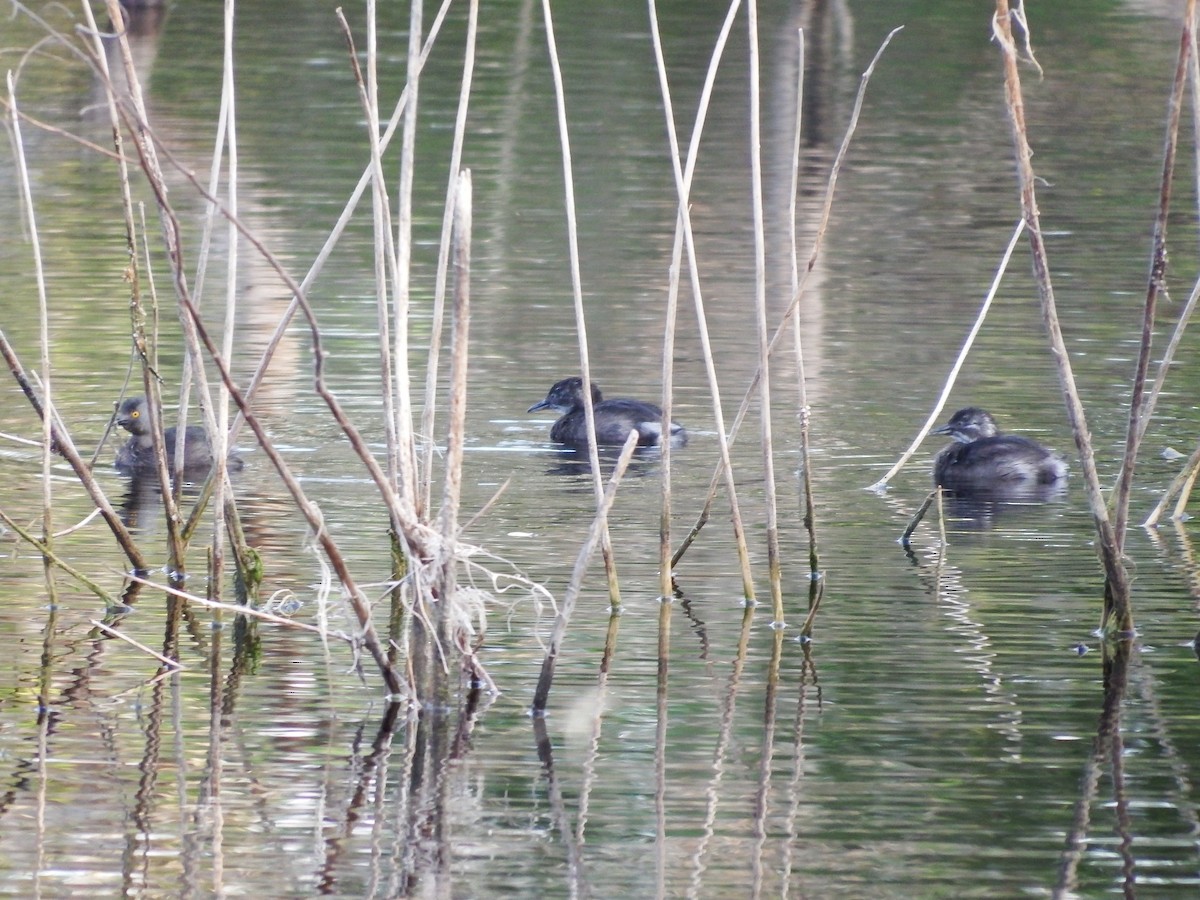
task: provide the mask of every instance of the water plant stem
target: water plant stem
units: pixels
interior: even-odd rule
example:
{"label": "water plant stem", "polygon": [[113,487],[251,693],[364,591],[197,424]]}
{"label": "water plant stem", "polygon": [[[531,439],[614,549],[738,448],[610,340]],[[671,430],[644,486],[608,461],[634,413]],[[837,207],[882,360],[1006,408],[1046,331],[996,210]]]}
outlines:
{"label": "water plant stem", "polygon": [[637,431],[632,430],[623,446],[584,543],[576,559],[568,585],[558,609],[553,629],[547,647],[531,708],[532,713],[536,716],[544,714],[552,684],[556,662],[581,588],[588,564],[607,529],[607,514],[615,498],[617,489],[637,445]]}
{"label": "water plant stem", "polygon": [[723,478],[730,504],[732,529],[738,555],[744,601],[755,603],[753,578],[730,454],[731,437],[727,434],[719,384],[707,321],[690,216],[690,189],[704,126],[719,65],[741,1],[733,0],[720,30],[706,73],[685,165],[681,164],[679,146],[656,13],[652,6],[651,23],[658,71],[679,205],[671,268],[673,278],[677,283],[683,248],[687,249],[691,286],[703,359],[711,397],[721,463],[714,475],[700,521],[670,558],[668,569],[673,570],[708,517],[718,487]]}
{"label": "water plant stem", "polygon": [[942,412],[964,363],[984,322],[1001,283],[1012,255],[1025,228],[1025,219],[1020,219],[1017,224],[974,322],[948,374],[941,392],[926,420],[909,446],[883,477],[867,488],[878,493],[885,490],[891,479],[898,473],[917,450],[936,422],[941,418]]}
{"label": "water plant stem", "polygon": [[762,181],[761,138],[761,94],[760,85],[757,0],[747,0],[749,51],[751,198],[755,264],[754,308],[758,350],[760,438],[765,496],[765,512],[769,583],[771,590],[774,625],[781,628],[784,624],[779,543],[779,532],[774,459],[770,372],[770,355],[766,305],[766,260]]}
{"label": "water plant stem", "polygon": [[997,0],[993,24],[995,37],[1002,51],[1006,102],[1013,134],[1022,214],[1027,227],[1031,250],[1033,271],[1039,294],[1043,318],[1082,468],[1084,484],[1098,537],[1098,548],[1106,578],[1103,620],[1107,628],[1130,634],[1133,630],[1128,578],[1121,556],[1121,548],[1107,510],[1097,472],[1084,409],[1076,387],[1072,368],[1058,318],[1046,251],[1040,226],[1031,149],[1026,132],[1023,98],[1017,62],[1017,48],[1012,33],[1008,0]]}
{"label": "water plant stem", "polygon": [[[573,171],[564,86],[549,0],[542,0],[543,18],[546,31],[547,47],[555,93],[564,183],[564,203],[567,222],[567,231],[573,302],[583,390],[584,407],[588,436],[588,455],[597,510],[603,505],[604,492],[596,436],[594,411],[591,393],[590,358],[583,301]],[[620,599],[614,558],[607,528],[607,519],[598,512],[597,516],[601,523],[600,544],[610,590],[610,602],[613,607],[620,608]]]}
{"label": "water plant stem", "polygon": [[1196,0],[1187,0],[1183,21],[1176,67],[1168,108],[1168,119],[1164,144],[1158,206],[1153,231],[1150,265],[1144,304],[1139,348],[1131,390],[1125,449],[1113,498],[1115,540],[1118,552],[1123,550],[1136,459],[1144,429],[1142,421],[1152,416],[1155,393],[1145,398],[1145,389],[1151,353],[1156,303],[1160,292],[1165,289],[1167,258],[1166,239],[1178,134],[1190,56],[1193,50]]}

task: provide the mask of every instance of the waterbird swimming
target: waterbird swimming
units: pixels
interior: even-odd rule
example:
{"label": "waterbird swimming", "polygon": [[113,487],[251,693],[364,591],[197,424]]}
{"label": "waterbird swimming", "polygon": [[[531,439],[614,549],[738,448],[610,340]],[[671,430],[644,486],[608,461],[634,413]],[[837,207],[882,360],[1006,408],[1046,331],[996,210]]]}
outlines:
{"label": "waterbird swimming", "polygon": [[[623,445],[631,431],[638,432],[638,444],[644,446],[658,446],[662,440],[662,410],[658,405],[638,400],[621,398],[604,400],[598,386],[593,382],[590,386],[597,443],[603,445]],[[549,409],[562,415],[551,427],[551,440],[578,448],[588,446],[588,438],[582,377],[570,377],[556,382],[550,389],[545,398],[527,409],[529,413]],[[682,425],[672,421],[669,428],[669,440],[672,446],[678,447],[686,444],[687,434]]]}
{"label": "waterbird swimming", "polygon": [[969,492],[1038,485],[1051,485],[1067,477],[1068,468],[1062,457],[1033,440],[1022,436],[1000,433],[991,414],[977,407],[968,407],[956,411],[947,423],[933,430],[933,434],[947,435],[955,441],[938,453],[934,462],[934,484],[954,491]]}
{"label": "waterbird swimming", "polygon": [[[133,435],[117,452],[115,467],[123,474],[130,475],[150,473],[156,470],[156,465],[146,397],[135,396],[126,399],[119,408],[116,423]],[[213,466],[213,455],[205,429],[198,425],[190,425],[185,430],[183,471],[192,475],[203,475]],[[165,429],[164,438],[168,469],[173,467],[178,428],[173,426]],[[242,468],[243,460],[232,452],[227,459],[228,469],[236,471]]]}

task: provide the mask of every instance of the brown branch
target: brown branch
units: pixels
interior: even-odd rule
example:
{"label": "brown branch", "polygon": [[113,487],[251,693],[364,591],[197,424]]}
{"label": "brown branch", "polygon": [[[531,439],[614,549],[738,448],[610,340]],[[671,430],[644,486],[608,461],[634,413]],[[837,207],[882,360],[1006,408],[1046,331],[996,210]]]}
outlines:
{"label": "brown branch", "polygon": [[1005,97],[1013,132],[1022,214],[1026,223],[1031,249],[1033,272],[1038,289],[1043,318],[1082,468],[1085,487],[1098,537],[1098,549],[1106,576],[1104,623],[1109,628],[1112,624],[1112,616],[1116,615],[1118,630],[1131,633],[1133,626],[1129,600],[1128,577],[1121,557],[1120,546],[1109,518],[1097,472],[1083,405],[1077,390],[1069,357],[1059,322],[1037,204],[1031,147],[1027,137],[1023,99],[1017,62],[1017,51],[1011,28],[1008,0],[997,0],[994,22],[994,34],[1002,50],[1005,81]]}
{"label": "brown branch", "polygon": [[1165,291],[1164,281],[1167,262],[1166,238],[1180,119],[1193,38],[1195,0],[1188,0],[1181,34],[1177,63],[1168,110],[1167,132],[1165,137],[1158,209],[1154,224],[1152,252],[1145,300],[1139,349],[1131,392],[1125,451],[1114,494],[1115,532],[1118,549],[1123,549],[1136,458],[1144,429],[1141,423],[1153,413],[1154,397],[1144,398],[1151,353],[1156,303],[1160,293]]}

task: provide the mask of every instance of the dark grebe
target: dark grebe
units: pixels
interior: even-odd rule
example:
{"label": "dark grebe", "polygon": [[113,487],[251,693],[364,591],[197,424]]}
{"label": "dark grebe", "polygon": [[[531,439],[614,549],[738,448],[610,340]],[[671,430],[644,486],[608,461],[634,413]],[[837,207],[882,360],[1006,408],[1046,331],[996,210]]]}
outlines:
{"label": "dark grebe", "polygon": [[[660,445],[662,437],[662,410],[658,405],[631,399],[603,400],[598,386],[593,381],[591,389],[597,443],[603,445],[622,445],[631,431],[637,431],[639,446]],[[551,440],[579,448],[588,446],[588,438],[582,379],[577,376],[558,381],[552,386],[545,399],[529,407],[528,412],[551,409],[562,415],[551,428]],[[673,448],[686,444],[687,434],[682,425],[671,422],[669,439]]]}
{"label": "dark grebe", "polygon": [[[118,451],[115,463],[116,469],[124,475],[146,474],[156,470],[146,397],[140,396],[127,398],[119,408],[116,423],[133,435]],[[192,475],[204,475],[213,465],[213,456],[205,429],[200,425],[187,426],[185,436],[183,470]],[[173,466],[177,431],[177,427],[168,427],[164,433],[168,470]],[[233,471],[241,470],[243,463],[241,458],[231,452],[227,461],[228,468]]]}
{"label": "dark grebe", "polygon": [[946,424],[934,429],[932,433],[950,436],[955,442],[938,453],[934,463],[934,481],[936,485],[959,491],[977,491],[1029,485],[1049,485],[1067,477],[1067,465],[1061,457],[1029,438],[1000,433],[992,416],[981,408],[969,407],[957,411]]}

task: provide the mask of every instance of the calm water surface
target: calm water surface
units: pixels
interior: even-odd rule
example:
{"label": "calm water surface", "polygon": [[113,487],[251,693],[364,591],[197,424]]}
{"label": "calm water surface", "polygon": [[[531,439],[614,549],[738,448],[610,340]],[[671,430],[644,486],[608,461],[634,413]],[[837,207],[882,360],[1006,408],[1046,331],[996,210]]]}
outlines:
{"label": "calm water surface", "polygon": [[[1117,731],[1105,737],[1105,671],[1095,638],[1101,586],[1081,482],[1047,504],[947,511],[948,548],[926,524],[907,555],[896,540],[927,491],[932,442],[882,496],[867,492],[924,421],[985,292],[1017,216],[1009,133],[985,3],[761,4],[770,299],[777,317],[788,293],[785,229],[795,93],[794,28],[807,28],[802,232],[810,234],[862,72],[888,30],[904,24],[872,81],[803,314],[824,598],[810,648],[795,640],[809,598],[808,545],[800,519],[794,366],[786,353],[772,372],[788,631],[773,631],[765,608],[746,616],[725,500],[678,570],[665,692],[660,692],[657,557],[660,460],[637,458],[610,517],[624,608],[606,692],[596,685],[610,604],[597,566],[587,582],[559,663],[544,735],[526,714],[554,613],[541,594],[495,593],[481,658],[501,690],[460,723],[428,713],[419,726],[386,720],[382,686],[368,665],[361,680],[343,644],[269,625],[252,634],[148,590],[110,626],[186,666],[163,678],[149,655],[100,631],[101,603],[62,577],[52,606],[38,556],[10,530],[0,531],[0,892],[14,896],[699,896],[1194,896],[1198,888],[1197,570],[1189,526],[1129,534],[1139,638],[1124,676]],[[474,175],[473,311],[464,518],[496,499],[464,536],[561,599],[593,510],[590,479],[546,441],[550,420],[523,413],[555,380],[578,370],[556,122],[540,4],[485,3],[465,160]],[[1157,186],[1163,115],[1179,24],[1152,4],[1077,1],[1030,10],[1043,77],[1023,71],[1058,302],[1105,479],[1117,470]],[[557,3],[556,26],[569,109],[593,378],[610,394],[656,398],[675,201],[644,6],[605,10]],[[330,7],[260,1],[237,11],[242,217],[296,275],[306,271],[367,161],[361,108]],[[28,123],[22,127],[46,263],[55,400],[81,447],[95,446],[130,366],[122,220],[111,162]],[[756,365],[743,23],[716,88],[692,197],[701,275],[728,417]],[[313,390],[306,334],[292,330],[256,407],[373,599],[389,571],[386,510]],[[1019,253],[946,411],[971,403],[1064,452],[1072,448],[1025,258]],[[154,127],[187,167],[207,173],[220,88],[221,16],[218,4],[177,4],[141,48]],[[377,448],[382,448],[369,210],[363,207],[310,293],[328,343],[330,385]],[[305,525],[247,434],[235,488],[247,531],[267,567],[264,596],[299,622],[354,628],[335,591],[326,601]],[[415,221],[413,345],[426,337],[466,14],[454,9],[422,83]],[[672,462],[676,541],[700,510],[718,450],[690,295],[684,291],[676,350],[674,414],[692,433]],[[38,365],[35,280],[11,151],[0,159],[0,326],[30,370]],[[28,114],[102,144],[108,139],[89,72],[59,51],[24,64],[18,98]],[[1199,375],[1186,340],[1147,440],[1133,519],[1139,522],[1180,465],[1159,455],[1194,443]],[[23,527],[39,522],[42,490],[35,418],[14,384],[0,384],[0,510]],[[681,135],[687,135],[723,6],[669,1],[659,7]],[[250,373],[289,297],[244,249],[235,370]],[[761,598],[768,597],[759,423],[751,415],[734,457]],[[57,542],[62,558],[119,592],[127,563],[95,521]],[[110,470],[111,443],[96,468],[102,486],[126,511],[156,566],[166,561],[160,508]],[[1192,197],[1178,190],[1165,330],[1197,273]],[[408,10],[383,6],[380,32],[383,106],[402,89]],[[80,521],[92,508],[67,467],[53,471],[57,529]],[[193,266],[204,210],[180,177],[170,176]],[[21,15],[5,24],[6,69],[44,33]],[[173,313],[163,313],[163,375],[173,398],[182,362]],[[450,760],[430,780],[421,766],[430,735],[452,734]],[[62,29],[72,24],[56,4],[34,4]],[[219,307],[223,274],[210,273],[205,295]]]}

